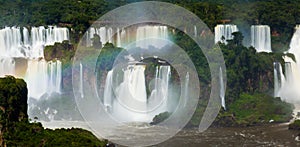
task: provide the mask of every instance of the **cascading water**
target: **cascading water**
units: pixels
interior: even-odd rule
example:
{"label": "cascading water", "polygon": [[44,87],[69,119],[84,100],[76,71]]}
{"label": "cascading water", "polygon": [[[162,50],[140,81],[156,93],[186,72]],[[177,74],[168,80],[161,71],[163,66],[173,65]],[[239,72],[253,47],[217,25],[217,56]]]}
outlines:
{"label": "cascading water", "polygon": [[83,66],[81,62],[80,64],[80,74],[79,87],[79,91],[82,99],[84,97],[83,88]]}
{"label": "cascading water", "polygon": [[138,41],[139,40],[143,40],[149,38],[157,38],[168,39],[168,30],[166,26],[153,26],[147,25],[149,26],[141,26],[137,28],[136,39],[138,43],[135,45],[138,47],[144,48],[148,48],[149,46],[153,46],[157,48],[160,48],[166,45],[167,44],[162,44],[162,42],[156,42],[156,40]]}
{"label": "cascading water", "polygon": [[184,103],[183,101],[184,105],[182,106],[186,107],[187,101],[186,101],[189,96],[188,88],[189,86],[189,74],[188,71],[185,77],[184,89],[183,93],[184,92],[183,94],[184,98],[183,97]]}
{"label": "cascading water", "polygon": [[0,58],[0,77],[4,77],[6,75],[15,75],[15,62],[13,58],[9,58],[7,57],[5,58]]}
{"label": "cascading water", "polygon": [[285,78],[282,70],[282,66],[281,66],[280,62],[274,62],[274,97],[280,97],[279,92],[282,86],[282,84],[283,86],[285,82]]}
{"label": "cascading water", "polygon": [[[38,109],[38,114],[45,112],[46,118],[54,118],[50,116],[56,115],[57,111],[43,106],[39,106],[35,105],[41,100],[44,100],[54,93],[61,93],[62,83],[62,65],[61,61],[57,60],[48,62],[44,60],[44,54],[43,50],[46,45],[54,45],[55,42],[61,42],[65,40],[69,40],[69,32],[67,28],[60,28],[55,26],[51,26],[45,27],[42,26],[38,27],[32,27],[28,28],[24,27],[23,28],[17,27],[6,27],[0,30],[0,76],[11,75],[15,76],[19,78],[24,78],[27,84],[28,90],[28,111],[30,119],[38,115],[37,113],[33,114],[32,109]],[[43,120],[42,118],[39,120]]]}
{"label": "cascading water", "polygon": [[[233,39],[232,33],[237,32],[238,32],[238,29],[236,25],[231,24],[227,24],[223,25],[220,24],[215,27],[215,43],[222,42],[220,43],[224,43],[228,44],[227,43],[226,39],[227,40]],[[222,40],[222,37],[224,37],[224,40]]]}
{"label": "cascading water", "polygon": [[160,66],[159,71],[159,77],[161,80],[161,85],[160,89],[162,94],[162,107],[166,109],[163,111],[168,111],[167,107],[168,101],[169,84],[169,82],[171,74],[171,70],[170,66]]}
{"label": "cascading water", "polygon": [[[88,32],[87,31],[86,43],[87,47],[92,46],[92,38],[93,40],[95,34],[99,35],[102,46],[107,42],[112,43],[113,43],[118,47],[124,47],[129,43],[132,41],[136,41],[138,42],[136,45],[137,47],[146,48],[150,45],[155,45],[155,47],[159,48],[165,45],[166,44],[161,44],[161,42],[154,42],[155,40],[148,41],[142,42],[144,41],[137,41],[139,40],[143,40],[149,38],[155,38],[168,39],[168,30],[167,26],[151,25],[148,25],[144,26],[138,26],[138,27],[134,29],[128,28],[130,29],[110,28],[103,27],[97,28],[90,28]],[[135,36],[135,40],[130,40],[131,36]],[[112,33],[117,33],[115,34]]]}
{"label": "cascading water", "polygon": [[4,27],[6,28],[0,30],[0,48],[1,56],[4,57],[16,57],[31,58],[29,59],[44,57],[43,50],[44,46],[47,45],[52,45],[56,42],[61,42],[64,40],[68,40],[69,38],[69,32],[67,28],[60,28],[53,26],[49,26],[46,30],[46,28],[42,26],[40,27],[32,27],[31,29],[31,33],[29,33],[28,29],[24,27],[25,28],[13,27]]}
{"label": "cascading water", "polygon": [[[124,122],[137,121],[145,121],[145,120],[149,121],[153,118],[148,118],[146,113],[147,111],[147,97],[145,81],[145,77],[144,73],[145,67],[144,65],[130,65],[124,70],[123,77],[123,81],[116,87],[115,92],[116,100],[113,100],[113,106],[112,110],[113,115],[116,115],[120,117],[120,121]],[[112,91],[112,88],[108,88],[111,89]]]}
{"label": "cascading water", "polygon": [[299,52],[300,46],[300,27],[298,26],[297,25],[296,30],[293,36],[290,44],[290,48],[288,52],[294,54],[296,62],[292,59],[289,57],[284,57],[285,62],[285,79],[281,85],[282,85],[278,93],[278,97],[279,96],[284,100],[288,102],[296,104],[296,103],[300,103],[300,93],[299,89],[300,85],[300,50]]}
{"label": "cascading water", "polygon": [[128,65],[128,67],[123,70],[123,79],[120,84],[113,88],[113,78],[114,80],[113,69],[107,73],[106,79],[103,99],[103,103],[107,111],[119,118],[123,122],[131,122],[135,121],[146,122],[150,122],[154,116],[158,114],[163,112],[168,111],[168,96],[169,82],[171,74],[171,66],[158,66],[156,67],[154,83],[153,89],[151,89],[150,96],[147,96],[146,87],[145,77],[145,73],[146,65]]}
{"label": "cascading water", "polygon": [[113,81],[113,70],[112,70],[110,71],[109,71],[106,78],[105,87],[103,102],[104,106],[105,106],[105,110],[108,112],[111,111],[114,94],[113,96],[112,81],[113,83],[112,79]]}
{"label": "cascading water", "polygon": [[28,66],[25,77],[25,81],[27,82],[28,92],[28,97],[32,97],[37,99],[41,97],[43,94],[47,93],[48,79],[48,75],[47,77],[48,67],[47,62],[44,60],[36,61],[38,60],[28,60]]}
{"label": "cascading water", "polygon": [[222,68],[220,67],[219,73],[220,85],[220,91],[221,105],[224,109],[225,110],[226,110],[225,99],[225,90],[224,86],[225,88],[223,78]]}
{"label": "cascading water", "polygon": [[255,48],[257,52],[272,52],[271,47],[271,38],[270,27],[266,25],[252,25],[251,28],[251,45]]}
{"label": "cascading water", "polygon": [[27,84],[28,88],[28,97],[33,97],[31,98],[39,99],[42,95],[47,94],[56,93],[60,93],[61,91],[61,81],[62,77],[61,70],[61,62],[59,61],[54,61],[56,62],[50,61],[49,63],[42,59],[43,60],[36,60],[30,59],[32,60],[28,60],[28,66],[25,77],[25,80]]}

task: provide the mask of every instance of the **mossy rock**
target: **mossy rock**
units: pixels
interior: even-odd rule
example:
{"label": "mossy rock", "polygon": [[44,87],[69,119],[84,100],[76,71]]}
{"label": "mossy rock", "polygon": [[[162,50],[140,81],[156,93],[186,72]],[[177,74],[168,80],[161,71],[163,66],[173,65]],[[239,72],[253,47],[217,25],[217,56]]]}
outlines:
{"label": "mossy rock", "polygon": [[296,120],[292,123],[288,125],[290,126],[288,128],[291,130],[300,130],[300,120]]}
{"label": "mossy rock", "polygon": [[170,113],[166,111],[166,112],[161,113],[157,115],[153,118],[153,121],[149,124],[152,125],[156,125],[162,122],[167,119],[170,115]]}

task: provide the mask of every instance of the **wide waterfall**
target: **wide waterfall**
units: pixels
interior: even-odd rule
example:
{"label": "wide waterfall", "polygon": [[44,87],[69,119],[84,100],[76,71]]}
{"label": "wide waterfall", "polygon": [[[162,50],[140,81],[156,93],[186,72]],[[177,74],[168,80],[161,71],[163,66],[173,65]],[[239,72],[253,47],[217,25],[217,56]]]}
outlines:
{"label": "wide waterfall", "polygon": [[[136,39],[137,40],[143,40],[149,38],[157,38],[168,39],[168,31],[166,26],[152,26],[148,25],[150,26],[141,26],[137,28]],[[156,40],[148,40],[146,41],[137,41],[139,42],[135,45],[138,47],[145,48],[147,48],[152,45],[156,45],[153,47],[160,48],[166,45],[167,44],[160,44],[162,43],[161,41],[157,42]]]}
{"label": "wide waterfall", "polygon": [[251,44],[257,51],[258,52],[272,52],[271,45],[271,36],[270,27],[266,25],[252,25],[251,28]]}
{"label": "wide waterfall", "polygon": [[215,43],[221,42],[223,43],[227,43],[226,39],[227,40],[233,39],[233,37],[232,33],[237,32],[238,32],[238,29],[236,25],[231,24],[227,24],[223,25],[220,24],[215,27]]}
{"label": "wide waterfall", "polygon": [[118,118],[122,122],[132,122],[136,121],[141,122],[150,122],[154,116],[160,113],[164,112],[169,111],[168,104],[169,89],[169,85],[171,74],[171,67],[165,65],[157,66],[154,79],[148,96],[147,92],[145,74],[146,65],[129,65],[124,69],[122,70],[123,78],[121,82],[115,86],[113,85],[114,77],[114,71],[112,70],[107,73],[104,92],[103,101],[106,111],[110,113],[114,116]]}
{"label": "wide waterfall", "polygon": [[[102,46],[107,42],[115,44],[118,47],[124,47],[132,42],[136,41],[137,42],[136,47],[146,48],[150,45],[155,45],[155,47],[160,48],[164,46],[166,44],[161,44],[161,40],[160,42],[155,42],[155,40],[140,41],[138,40],[143,40],[149,38],[155,38],[168,39],[168,30],[167,26],[153,25],[148,25],[144,26],[138,26],[135,28],[129,28],[125,29],[117,28],[110,28],[104,27],[94,28],[90,28],[87,33],[86,40],[86,45],[88,46],[92,46],[93,42],[94,34],[99,35]],[[136,38],[133,41],[132,38]]]}
{"label": "wide waterfall", "polygon": [[[28,109],[29,117],[33,118],[38,115],[41,116],[44,111],[48,118],[54,114],[47,113],[55,110],[49,110],[49,107],[39,106],[35,105],[41,100],[44,100],[54,93],[62,93],[62,62],[58,60],[49,61],[47,62],[44,58],[44,54],[43,50],[46,45],[54,45],[55,42],[61,42],[65,40],[69,40],[69,32],[67,28],[62,28],[54,26],[41,27],[6,27],[0,30],[0,77],[7,75],[11,75],[20,78],[22,78],[26,81],[28,89]],[[38,109],[38,113],[31,112],[34,108]],[[44,118],[38,117],[42,120]],[[44,109],[46,110],[39,110]]]}
{"label": "wide waterfall", "polygon": [[68,40],[69,38],[69,32],[67,28],[59,28],[54,26],[50,26],[46,29],[43,25],[39,27],[31,27],[31,30],[29,34],[29,30],[25,27],[22,28],[18,27],[4,27],[6,28],[0,30],[0,48],[1,56],[8,57],[16,57],[31,58],[29,59],[44,57],[43,50],[44,46],[47,45],[52,45],[56,42],[61,42],[64,40]]}

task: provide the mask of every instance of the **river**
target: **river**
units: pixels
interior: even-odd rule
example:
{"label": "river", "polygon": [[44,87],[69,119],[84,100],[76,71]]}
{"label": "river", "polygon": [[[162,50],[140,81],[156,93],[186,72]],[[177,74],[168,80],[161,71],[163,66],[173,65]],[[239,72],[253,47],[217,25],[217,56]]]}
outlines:
{"label": "river", "polygon": [[194,147],[205,146],[203,147],[210,146],[227,146],[225,147],[232,146],[300,146],[300,140],[299,142],[295,140],[300,131],[288,130],[288,122],[283,124],[270,124],[261,126],[247,127],[241,127],[243,128],[238,127],[220,128],[210,128],[202,133],[198,132],[197,129],[191,129],[183,130],[174,137],[167,141],[156,146],[161,146],[165,147],[169,146],[176,147],[188,146],[191,147],[196,146]]}
{"label": "river", "polygon": [[[194,129],[184,129],[170,139],[164,142],[154,146],[155,147],[194,147],[221,146],[277,146],[300,146],[300,140],[297,142],[296,138],[300,131],[288,130],[288,123],[274,124],[267,124],[259,126],[245,127],[238,127],[216,128],[210,128],[203,132],[199,132],[196,128]],[[84,128],[91,131],[88,126],[88,125],[83,122],[58,122],[43,122],[43,125],[47,128],[58,128],[62,127],[66,128],[77,127]],[[118,141],[118,138],[122,140],[125,137],[129,139],[128,142],[135,142],[137,138],[133,136],[129,137],[125,134],[114,134],[112,137]],[[146,134],[149,135],[159,135],[155,133],[160,131],[153,131],[153,134]],[[138,137],[142,131],[137,133]],[[128,131],[123,131],[128,133]]]}

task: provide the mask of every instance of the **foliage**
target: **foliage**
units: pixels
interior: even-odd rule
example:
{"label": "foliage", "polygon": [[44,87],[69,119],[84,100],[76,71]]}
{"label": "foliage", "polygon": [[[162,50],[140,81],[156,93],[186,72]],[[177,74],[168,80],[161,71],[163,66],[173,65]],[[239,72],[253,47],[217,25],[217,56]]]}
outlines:
{"label": "foliage", "polygon": [[21,79],[15,79],[12,75],[4,78],[0,78],[0,114],[0,126],[1,124],[0,142],[1,146],[105,146],[106,141],[101,141],[96,138],[93,134],[85,130],[81,129],[60,129],[54,130],[44,129],[40,123],[29,123],[27,112],[27,87],[25,82]]}
{"label": "foliage", "polygon": [[53,130],[49,129],[44,129],[41,124],[42,123],[29,123],[26,121],[20,121],[22,122],[17,122],[13,123],[13,127],[9,128],[9,132],[5,133],[4,136],[6,141],[5,141],[7,146],[46,146],[44,147],[51,146],[105,146],[106,142],[107,141],[101,141],[96,138],[93,134],[85,130],[81,129],[74,128],[68,129],[57,129]]}
{"label": "foliage", "polygon": [[295,120],[293,123],[289,124],[289,129],[292,130],[300,130],[300,120]]}
{"label": "foliage", "polygon": [[[267,123],[271,120],[274,120],[274,122],[285,122],[290,120],[291,118],[292,111],[293,107],[289,104],[280,100],[280,98],[274,98],[270,96],[263,94],[257,94],[259,93],[251,94],[244,93],[240,95],[240,96],[235,102],[231,103],[229,107],[229,111],[224,112],[220,114],[215,122],[215,124],[217,124],[221,126],[225,126],[238,125],[245,126],[259,124],[263,123]],[[219,122],[223,120],[221,119],[228,118],[230,115],[233,121],[231,122],[226,121],[221,123]]]}
{"label": "foliage", "polygon": [[[224,56],[226,67],[227,76],[226,101],[227,111],[221,111],[215,123],[218,126],[226,126],[250,124],[265,122],[272,119],[278,122],[287,121],[291,113],[291,106],[274,98],[266,95],[273,95],[273,74],[273,62],[277,61],[283,64],[284,62],[282,58],[285,55],[281,53],[257,53],[253,47],[248,48],[242,45],[243,37],[240,32],[233,33],[234,38],[231,40],[227,40],[228,44],[219,43],[219,44]],[[207,103],[201,99],[200,100],[194,116],[187,126],[197,126],[200,122]],[[203,93],[208,97],[210,95]],[[208,89],[203,91],[209,91]],[[287,55],[292,57],[292,55]]]}
{"label": "foliage", "polygon": [[[273,0],[246,0],[191,0],[187,1],[175,0],[158,0],[171,3],[184,7],[198,16],[212,31],[217,23],[227,22],[237,24],[240,30],[245,34],[250,34],[249,27],[254,24],[259,24],[270,25],[272,33],[272,49],[277,52],[282,52],[288,49],[288,45],[293,34],[295,25],[300,23],[300,18],[298,14],[300,13],[300,0],[283,0],[279,1]],[[134,2],[145,1],[143,0],[84,0],[80,1],[66,0],[62,1],[58,0],[12,0],[10,1],[0,0],[0,26],[26,26],[49,25],[58,25],[71,27],[76,41],[79,41],[79,37],[89,28],[91,24],[108,11],[123,5]]]}
{"label": "foliage", "polygon": [[64,61],[70,61],[72,57],[73,57],[75,53],[75,49],[73,45],[69,43],[70,42],[66,40],[61,43],[58,43],[58,42],[53,45],[46,46],[44,50],[44,56],[46,61],[50,61],[54,59],[58,59]]}

